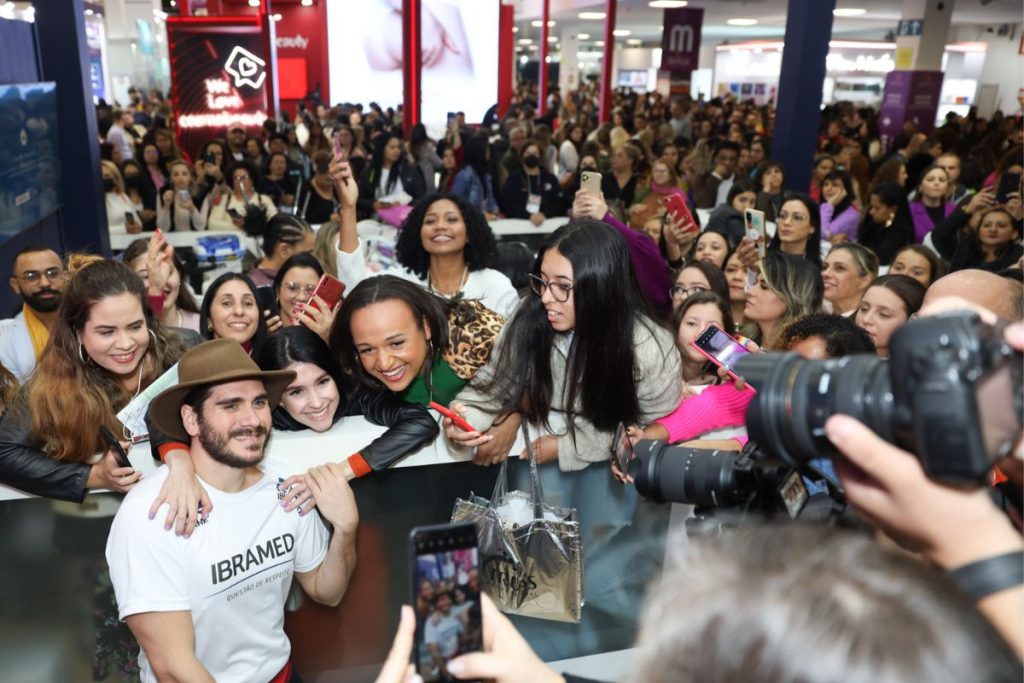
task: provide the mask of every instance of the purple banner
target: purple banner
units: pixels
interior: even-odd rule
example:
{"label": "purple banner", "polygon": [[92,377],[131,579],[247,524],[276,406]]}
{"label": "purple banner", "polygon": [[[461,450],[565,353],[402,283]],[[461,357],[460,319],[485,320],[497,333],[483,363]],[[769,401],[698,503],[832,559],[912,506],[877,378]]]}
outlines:
{"label": "purple banner", "polygon": [[691,72],[698,68],[703,12],[701,8],[683,8],[679,9],[666,9],[664,13],[661,69],[677,73],[682,72]]}
{"label": "purple banner", "polygon": [[940,71],[900,71],[894,70],[887,74],[882,103],[878,115],[880,137],[884,148],[887,150],[893,139],[901,133],[906,122],[911,121],[915,123],[917,132],[929,133],[934,128],[944,74]]}

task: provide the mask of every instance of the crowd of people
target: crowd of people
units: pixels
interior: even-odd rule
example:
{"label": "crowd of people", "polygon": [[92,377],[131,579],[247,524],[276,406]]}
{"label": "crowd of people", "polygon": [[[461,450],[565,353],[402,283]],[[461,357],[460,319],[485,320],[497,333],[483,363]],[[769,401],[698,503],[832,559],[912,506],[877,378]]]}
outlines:
{"label": "crowd of people", "polygon": [[[189,595],[168,597],[153,583],[135,585],[130,516],[166,510],[165,525],[186,538],[232,502],[222,494],[264,481],[256,473],[269,430],[328,432],[342,416],[362,415],[387,430],[352,456],[276,482],[283,515],[317,506],[345,538],[332,552],[319,528],[294,530],[308,538],[294,570],[317,600],[336,602],[355,561],[350,537],[358,518],[346,481],[386,468],[437,438],[486,467],[509,458],[522,420],[536,428],[535,459],[572,477],[582,469],[609,466],[610,445],[620,423],[636,437],[737,451],[747,442],[745,415],[754,391],[719,372],[692,344],[708,324],[721,327],[754,351],[793,351],[814,359],[869,353],[887,358],[893,332],[952,295],[1002,321],[1024,319],[1021,116],[950,116],[931,133],[918,132],[912,123],[886,148],[878,137],[876,112],[841,102],[824,108],[810,187],[790,188],[772,153],[773,109],[729,98],[706,101],[616,91],[611,122],[599,122],[593,88],[547,96],[545,116],[536,114],[536,92],[525,85],[502,117],[493,108],[478,126],[457,115],[437,142],[418,124],[403,138],[400,109],[320,104],[268,123],[256,134],[234,123],[190,158],[175,142],[172,104],[154,93],[124,109],[100,108],[108,229],[141,235],[115,260],[28,246],[15,257],[11,285],[23,300],[21,313],[0,323],[4,418],[0,426],[0,481],[36,495],[81,502],[90,488],[129,492],[107,547],[121,610],[142,646],[144,669],[156,676],[193,673],[174,657],[181,643],[153,629],[188,630],[143,618],[151,611],[187,608]],[[947,570],[1020,548],[1021,460],[1006,460],[994,476],[1010,479],[1013,504],[1006,515],[982,495],[938,491],[906,452],[883,443],[857,422],[836,417],[828,433],[845,458],[825,470],[868,524]],[[910,593],[928,595],[924,614],[977,615],[965,601],[942,602],[940,584],[862,540],[852,556],[844,537],[803,539],[781,532],[777,543],[727,544],[704,558],[742,578],[767,567],[806,588],[789,570],[783,543],[814,550],[806,579],[840,576],[819,590],[857,612],[836,593],[846,577],[851,600],[908,603]],[[144,484],[86,424],[129,436],[117,413],[177,362],[179,380],[211,346],[235,374],[194,375],[194,390],[151,403],[148,439],[165,475]],[[721,626],[714,654],[702,650],[699,618],[670,632],[692,645],[677,656],[658,625],[674,621],[665,601],[651,606],[641,637],[646,680],[730,680],[714,666],[735,641],[708,604],[706,619]],[[244,270],[215,278],[198,301],[166,233],[187,230],[239,231],[259,239],[260,253]],[[1002,657],[1024,654],[1020,585],[987,602],[959,653],[986,642],[993,680],[1003,680]],[[511,681],[547,678],[482,595],[489,661],[464,658],[448,674]],[[415,628],[437,631],[478,589],[438,579],[424,583],[414,619],[403,620],[395,651]],[[496,239],[489,222],[504,216],[533,222],[570,215],[527,259],[513,259]],[[873,652],[924,649],[923,659],[946,656],[948,643],[917,612],[893,616],[892,632],[908,639],[864,643]],[[400,226],[392,264],[381,273],[370,267],[356,224],[367,217]],[[969,507],[998,541],[949,552],[973,533],[965,524],[934,531],[952,511],[929,520],[931,500]],[[979,660],[966,655],[945,672],[901,659],[896,680],[949,680],[971,675]],[[209,648],[197,662],[214,676],[240,665],[252,680],[287,670],[287,662],[229,664],[223,651]],[[791,669],[816,648],[772,661],[750,654],[773,672],[752,680],[834,680]],[[665,589],[689,606],[703,598],[689,580],[710,570],[697,561],[683,577],[666,573]],[[746,232],[744,211],[762,210],[775,231],[762,251]],[[343,300],[332,306],[315,294],[325,272],[345,284]],[[675,195],[706,220],[692,232],[666,205]],[[878,575],[859,583],[842,557],[870,557]],[[431,400],[450,407],[475,428],[470,432],[429,412]],[[833,639],[873,628],[852,615]],[[868,458],[865,444],[895,452],[893,465]],[[748,600],[786,589],[764,577]],[[405,680],[405,666],[389,661],[381,681]],[[194,552],[149,534],[160,553]],[[601,173],[600,192],[580,184],[586,171]],[[307,577],[322,560],[330,590]],[[785,609],[814,611],[810,600],[780,601]],[[438,648],[463,642],[454,625]],[[703,599],[736,588],[708,584]],[[632,478],[612,465],[610,474],[628,485]],[[1021,349],[1019,328],[1006,341]],[[244,382],[264,382],[265,394]]]}

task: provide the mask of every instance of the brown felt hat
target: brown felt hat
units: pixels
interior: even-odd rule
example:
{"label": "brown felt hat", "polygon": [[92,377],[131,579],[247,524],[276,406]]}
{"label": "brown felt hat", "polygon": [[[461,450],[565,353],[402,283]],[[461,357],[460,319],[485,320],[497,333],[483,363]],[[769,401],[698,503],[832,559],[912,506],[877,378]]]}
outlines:
{"label": "brown felt hat", "polygon": [[248,379],[262,380],[266,388],[271,410],[276,407],[284,390],[295,379],[295,372],[290,370],[262,371],[237,341],[225,338],[205,342],[187,351],[180,359],[178,365],[178,384],[163,391],[150,402],[148,417],[153,426],[162,433],[187,444],[191,439],[183,425],[180,410],[184,399],[190,391],[198,387]]}

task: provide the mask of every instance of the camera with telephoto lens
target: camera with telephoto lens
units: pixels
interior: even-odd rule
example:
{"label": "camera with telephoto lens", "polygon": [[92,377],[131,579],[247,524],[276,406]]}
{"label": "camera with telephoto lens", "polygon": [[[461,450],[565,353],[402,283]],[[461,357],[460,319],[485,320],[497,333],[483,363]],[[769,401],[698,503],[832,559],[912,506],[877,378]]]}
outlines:
{"label": "camera with telephoto lens", "polygon": [[956,312],[910,321],[896,331],[890,341],[891,360],[861,355],[828,360],[807,360],[796,354],[749,354],[740,360],[735,370],[759,391],[747,411],[747,434],[765,451],[798,468],[812,458],[837,453],[825,434],[824,424],[831,415],[844,414],[856,418],[888,442],[916,454],[929,478],[955,484],[981,484],[996,460],[1008,454],[1020,436],[1024,417],[1022,353],[1012,350],[1003,340],[1004,323],[987,326],[975,313]]}

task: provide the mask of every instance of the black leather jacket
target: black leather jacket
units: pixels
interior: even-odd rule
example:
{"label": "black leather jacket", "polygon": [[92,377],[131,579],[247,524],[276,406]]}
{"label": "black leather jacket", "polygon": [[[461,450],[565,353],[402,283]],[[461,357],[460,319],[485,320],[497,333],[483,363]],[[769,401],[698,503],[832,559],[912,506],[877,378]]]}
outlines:
{"label": "black leather jacket", "polygon": [[91,464],[57,461],[48,456],[30,439],[31,421],[26,392],[20,391],[0,422],[0,482],[34,495],[80,503],[84,500],[87,490],[86,486],[91,469]]}
{"label": "black leather jacket", "polygon": [[[398,460],[435,439],[439,433],[439,425],[424,406],[406,402],[390,391],[359,390],[350,396],[335,415],[335,420],[348,416],[363,415],[372,424],[389,427],[387,431],[359,451],[366,463],[375,471],[386,469]],[[289,431],[297,431],[307,428],[292,418],[281,405],[273,413],[274,428]]]}

